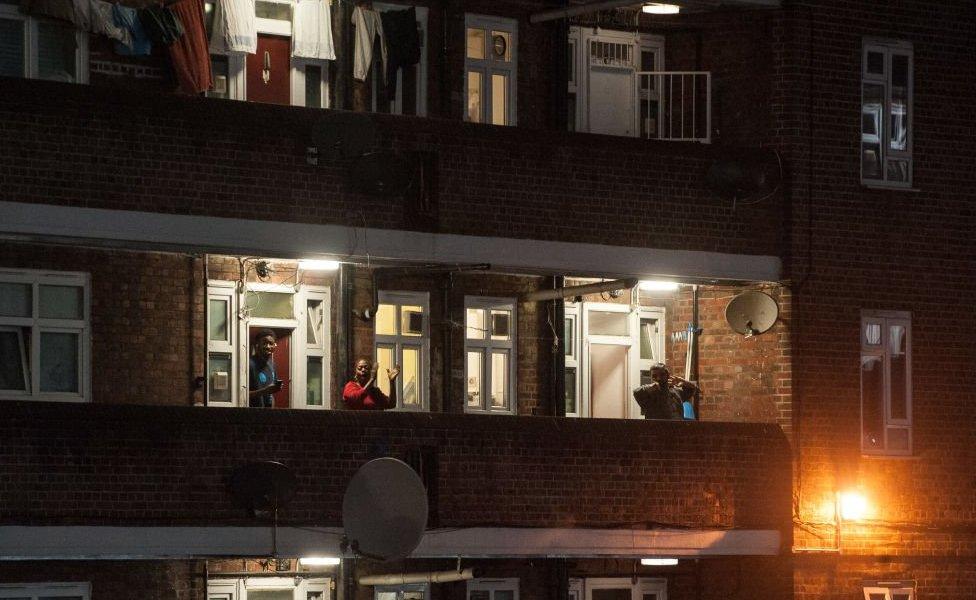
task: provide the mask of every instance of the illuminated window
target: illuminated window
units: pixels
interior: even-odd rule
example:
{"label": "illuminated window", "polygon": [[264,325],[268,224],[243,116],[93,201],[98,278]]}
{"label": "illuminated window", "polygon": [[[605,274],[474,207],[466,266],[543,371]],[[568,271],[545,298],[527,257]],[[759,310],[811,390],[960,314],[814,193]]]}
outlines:
{"label": "illuminated window", "polygon": [[330,579],[326,578],[261,577],[230,579],[217,578],[211,579],[207,582],[207,600],[324,600],[329,598]]}
{"label": "illuminated window", "polygon": [[428,584],[402,584],[400,585],[382,585],[374,586],[374,600],[426,600],[428,593]]}
{"label": "illuminated window", "polygon": [[864,582],[863,590],[864,600],[914,600],[916,599],[914,582],[894,581],[881,581],[877,582]]}
{"label": "illuminated window", "polygon": [[911,326],[909,313],[864,311],[861,320],[861,403],[862,451],[869,454],[908,455],[912,452],[911,352]]}
{"label": "illuminated window", "polygon": [[512,413],[515,409],[515,380],[516,370],[515,329],[516,305],[514,299],[475,297],[465,297],[465,367],[466,395],[465,410],[469,412],[497,412]]}
{"label": "illuminated window", "polygon": [[429,298],[428,293],[380,291],[378,311],[374,320],[375,334],[375,359],[378,364],[378,385],[384,393],[389,394],[389,381],[385,373],[395,365],[400,365],[400,375],[397,379],[397,409],[420,411],[428,409],[427,376],[429,369]]}
{"label": "illuminated window", "polygon": [[88,83],[88,33],[76,30],[72,24],[50,19],[28,16],[20,12],[15,3],[0,2],[0,76],[21,77],[80,83]]}
{"label": "illuminated window", "polygon": [[516,125],[517,22],[513,19],[467,14],[465,20],[466,53],[465,58],[465,121],[501,125]]}
{"label": "illuminated window", "polygon": [[910,187],[912,180],[912,132],[913,52],[911,44],[902,42],[868,40],[864,42],[862,59],[861,142],[861,179],[863,183]]}

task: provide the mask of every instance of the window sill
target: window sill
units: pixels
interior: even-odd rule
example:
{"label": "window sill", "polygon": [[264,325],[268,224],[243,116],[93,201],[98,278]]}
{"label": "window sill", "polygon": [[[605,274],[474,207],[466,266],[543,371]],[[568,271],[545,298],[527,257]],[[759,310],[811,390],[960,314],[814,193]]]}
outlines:
{"label": "window sill", "polygon": [[861,185],[864,188],[874,190],[898,191],[907,192],[921,192],[921,189],[897,184],[878,182],[863,182],[862,180]]}

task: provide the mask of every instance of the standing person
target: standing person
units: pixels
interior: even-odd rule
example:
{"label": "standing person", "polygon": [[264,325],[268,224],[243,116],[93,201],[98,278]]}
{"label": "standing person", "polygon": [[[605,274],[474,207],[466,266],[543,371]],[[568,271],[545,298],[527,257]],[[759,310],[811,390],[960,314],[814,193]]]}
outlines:
{"label": "standing person", "polygon": [[671,376],[667,367],[662,363],[655,363],[651,368],[651,375],[653,383],[640,386],[633,391],[633,395],[646,419],[661,419],[682,420],[684,416],[684,403],[694,396],[698,389],[694,384],[676,376]]}
{"label": "standing person", "polygon": [[346,408],[354,410],[384,410],[396,407],[397,397],[397,387],[395,381],[400,371],[399,364],[391,370],[387,368],[386,372],[390,385],[390,396],[385,395],[376,384],[378,372],[378,364],[372,362],[366,358],[361,358],[356,362],[354,378],[345,385],[342,396]]}
{"label": "standing person", "polygon": [[269,329],[264,329],[258,332],[254,345],[254,352],[249,361],[249,381],[248,394],[250,407],[274,408],[273,394],[281,390],[284,384],[282,380],[277,378],[273,361],[273,355],[277,345],[276,335],[274,331]]}

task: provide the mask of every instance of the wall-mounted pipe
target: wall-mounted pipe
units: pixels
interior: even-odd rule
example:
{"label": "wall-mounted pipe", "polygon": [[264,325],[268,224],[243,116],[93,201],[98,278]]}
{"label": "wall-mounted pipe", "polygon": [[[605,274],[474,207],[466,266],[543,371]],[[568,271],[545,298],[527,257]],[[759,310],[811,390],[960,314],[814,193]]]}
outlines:
{"label": "wall-mounted pipe", "polygon": [[520,301],[527,302],[553,300],[590,294],[632,288],[638,285],[638,279],[634,278],[628,278],[578,286],[562,287],[551,290],[542,290],[525,294],[520,297]]}
{"label": "wall-mounted pipe", "polygon": [[381,575],[365,575],[358,578],[358,584],[363,585],[396,585],[422,583],[438,583],[470,580],[475,578],[475,570],[471,567],[459,571],[457,570]]}

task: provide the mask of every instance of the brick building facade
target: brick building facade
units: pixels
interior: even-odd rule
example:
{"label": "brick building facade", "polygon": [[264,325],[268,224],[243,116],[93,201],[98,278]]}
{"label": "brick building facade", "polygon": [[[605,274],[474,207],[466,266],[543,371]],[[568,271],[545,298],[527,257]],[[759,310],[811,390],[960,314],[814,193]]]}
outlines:
{"label": "brick building facade", "polygon": [[[217,599],[454,600],[569,600],[752,598],[923,600],[976,596],[971,413],[976,322],[967,307],[976,255],[973,232],[972,32],[976,16],[971,2],[688,1],[679,16],[645,16],[636,4],[582,11],[579,3],[417,2],[424,52],[416,71],[402,71],[396,101],[384,104],[377,76],[352,79],[352,3],[332,2],[336,61],[292,61],[290,106],[176,94],[167,53],[122,58],[103,35],[68,32],[78,85],[43,80],[48,20],[0,3],[0,24],[22,35],[23,76],[0,77],[0,337],[4,358],[0,459],[0,597]],[[428,532],[411,559],[386,564],[348,554],[340,566],[307,567],[298,557],[340,553],[342,492],[359,465],[380,455],[403,459],[421,475],[429,498]],[[226,486],[233,469],[254,460],[280,460],[296,474],[299,491],[279,516],[277,558],[270,559],[269,520],[235,507]],[[629,392],[658,360],[698,383],[694,421],[643,421]],[[403,366],[398,410],[378,414],[344,411],[339,394],[360,355]],[[289,358],[277,364],[287,384],[273,411],[247,407],[250,340],[264,327],[274,328]],[[770,330],[744,337],[725,322],[728,302],[747,290],[768,293],[779,309]],[[226,95],[248,94],[233,69],[261,69],[260,61],[216,53],[210,58]],[[768,182],[726,196],[708,178],[727,166],[760,169]],[[475,568],[473,581],[361,584],[360,577],[458,570]],[[531,294],[618,279],[620,288],[537,301]],[[850,492],[867,500],[863,514],[843,514]],[[308,257],[340,262],[333,272],[302,267]],[[641,565],[642,558],[680,557],[677,566]],[[478,76],[502,86],[474,93]],[[321,98],[307,92],[320,72]]]}

